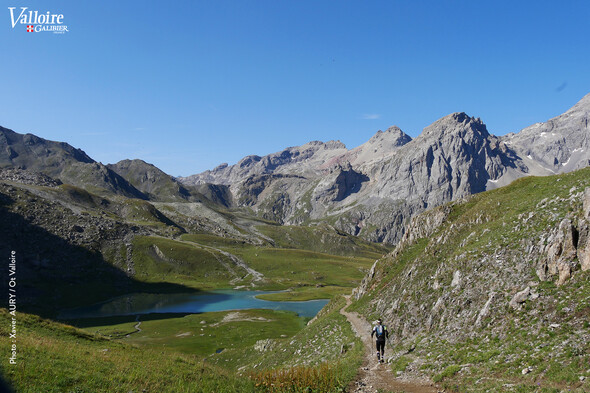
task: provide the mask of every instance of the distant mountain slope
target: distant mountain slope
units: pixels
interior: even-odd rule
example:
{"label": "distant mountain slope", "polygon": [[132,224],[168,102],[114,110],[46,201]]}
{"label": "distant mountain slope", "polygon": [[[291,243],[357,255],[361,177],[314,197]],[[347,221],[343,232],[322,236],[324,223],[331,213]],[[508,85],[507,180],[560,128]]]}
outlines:
{"label": "distant mountain slope", "polygon": [[552,174],[568,172],[590,165],[590,127],[589,123],[590,113],[590,94],[588,94],[574,106],[563,114],[551,119],[544,123],[537,123],[522,130],[516,134],[509,134],[502,138],[505,143],[519,153],[531,168],[535,168],[542,174]]}
{"label": "distant mountain slope", "polygon": [[82,149],[77,149],[66,143],[50,141],[31,134],[20,134],[0,126],[0,167],[24,169],[35,172],[39,172],[63,182],[82,187],[90,187],[94,189],[100,189],[113,193],[135,198],[146,199],[145,195],[130,184],[123,178],[104,165],[93,160]]}
{"label": "distant mountain slope", "polygon": [[0,168],[25,170],[31,173],[41,173],[51,178],[95,192],[103,192],[120,195],[127,197],[167,202],[182,201],[205,202],[227,207],[232,204],[232,198],[226,186],[214,185],[204,183],[197,186],[185,186],[153,165],[140,160],[124,160],[114,164],[105,165],[95,161],[83,151],[63,142],[50,141],[31,134],[20,134],[0,126]]}
{"label": "distant mountain slope", "polygon": [[122,160],[115,164],[108,164],[107,167],[118,174],[147,196],[151,201],[170,202],[179,202],[183,201],[213,203],[220,206],[229,207],[232,203],[232,198],[227,186],[214,184],[204,183],[195,186],[183,185],[174,178],[155,166],[144,161],[136,159],[134,160]]}
{"label": "distant mountain slope", "polygon": [[249,206],[261,217],[286,224],[303,224],[325,219],[341,230],[374,241],[397,242],[402,235],[404,222],[413,215],[425,209],[468,195],[503,186],[518,178],[529,175],[546,175],[570,171],[588,165],[590,158],[588,115],[590,108],[590,94],[568,111],[546,123],[529,127],[518,133],[499,138],[490,134],[482,121],[462,113],[456,113],[443,117],[424,129],[421,135],[413,140],[396,127],[391,127],[385,132],[380,131],[366,143],[350,151],[338,142],[313,142],[262,157],[250,155],[231,167],[225,163],[211,171],[178,179],[185,184],[197,184],[204,181],[228,185],[238,206]]}
{"label": "distant mountain slope", "polygon": [[196,186],[183,185],[174,178],[153,165],[138,159],[132,160],[122,160],[115,164],[108,164],[107,167],[118,174],[143,193],[150,200],[155,201],[168,202],[185,201],[214,203],[222,206],[229,207],[232,203],[231,195],[227,187],[222,185],[212,185],[208,183],[200,184]]}
{"label": "distant mountain slope", "polygon": [[186,184],[212,183],[230,185],[250,177],[267,174],[276,174],[287,173],[302,176],[314,172],[329,159],[347,152],[346,146],[339,141],[330,141],[326,143],[314,141],[301,146],[288,148],[280,152],[261,157],[254,155],[245,157],[235,165],[222,164],[212,170],[179,179]]}
{"label": "distant mountain slope", "polygon": [[108,164],[107,167],[125,179],[135,187],[146,195],[151,199],[162,200],[186,200],[191,196],[188,190],[158,168],[141,160],[135,159],[133,160],[122,160],[115,164]]}
{"label": "distant mountain slope", "polygon": [[[496,180],[509,170],[523,176],[527,170],[521,159],[497,138],[490,134],[483,123],[462,113],[455,113],[441,119],[425,129],[414,141],[394,126],[385,132],[379,132],[368,142],[356,149],[343,153],[341,149],[322,155],[319,161],[315,155],[300,163],[296,171],[290,171],[291,166],[257,166],[259,171],[252,170],[242,173],[248,177],[221,177],[222,173],[233,174],[245,160],[233,167],[226,167],[217,174],[217,179],[230,186],[238,205],[251,206],[265,218],[288,224],[301,224],[311,220],[327,219],[341,230],[375,241],[397,242],[402,233],[402,224],[407,217],[428,207],[437,205],[456,198],[486,190],[488,183]],[[274,157],[284,154],[277,154],[261,158],[257,162],[272,162]],[[210,178],[198,175],[180,180],[190,183],[189,179]],[[289,150],[300,151],[303,147]]]}

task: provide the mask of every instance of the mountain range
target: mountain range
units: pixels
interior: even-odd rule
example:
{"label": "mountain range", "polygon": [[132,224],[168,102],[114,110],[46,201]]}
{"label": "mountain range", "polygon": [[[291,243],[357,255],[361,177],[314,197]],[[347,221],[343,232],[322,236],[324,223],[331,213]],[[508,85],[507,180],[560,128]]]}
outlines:
{"label": "mountain range", "polygon": [[22,134],[0,127],[0,167],[22,169],[41,173],[54,179],[100,193],[113,194],[156,202],[196,201],[232,208],[244,208],[261,218],[288,225],[312,225],[324,220],[339,230],[372,241],[396,244],[403,235],[405,223],[414,215],[429,208],[473,194],[505,185],[522,176],[559,174],[584,167],[590,163],[589,129],[590,97],[589,93],[567,112],[543,123],[537,123],[518,132],[499,137],[490,133],[483,122],[462,112],[448,115],[427,126],[419,136],[413,139],[396,126],[378,132],[365,143],[350,150],[340,141],[312,142],[261,157],[254,155],[247,156],[234,165],[222,164],[212,170],[186,177],[173,178],[152,165],[140,160],[125,160],[107,166],[95,161],[82,151],[62,142],[49,141],[31,134]]}
{"label": "mountain range", "polygon": [[[137,377],[124,353],[139,359],[135,369],[149,374],[154,392],[181,387],[161,375],[188,382],[190,391],[201,385],[204,361],[192,351],[199,347],[209,366],[221,366],[246,376],[248,371],[325,364],[339,370],[348,368],[346,382],[370,368],[360,366],[363,349],[340,310],[357,311],[366,322],[382,317],[393,336],[387,350],[387,374],[411,381],[433,381],[446,391],[587,391],[590,315],[587,273],[590,269],[590,167],[588,148],[588,118],[590,102],[589,94],[564,114],[499,138],[491,134],[482,120],[455,112],[433,123],[413,140],[396,126],[377,133],[362,146],[349,150],[340,141],[313,142],[262,157],[249,155],[233,166],[224,164],[210,171],[184,178],[173,178],[151,164],[137,159],[104,165],[68,144],[0,128],[0,255],[17,255],[19,353],[38,355],[27,360],[27,367],[11,368],[7,381],[34,391],[53,389],[57,379],[65,390],[109,386],[130,377],[127,390],[145,389],[147,377]],[[65,310],[96,304],[120,295],[208,291],[223,288],[272,290],[266,300],[305,300],[332,297],[331,303],[294,336],[281,333],[269,339],[269,325],[275,318],[236,319],[233,310],[210,319],[203,314],[110,318],[68,321],[83,330],[52,322]],[[219,350],[219,339],[203,331],[225,322],[228,333],[239,323],[240,344]],[[0,335],[9,336],[9,313],[0,309]],[[186,379],[164,364],[189,364]],[[244,341],[244,323],[255,324],[251,338]],[[124,342],[135,337],[146,341],[136,348]],[[103,373],[105,355],[113,369]],[[183,361],[176,350],[191,352]],[[355,391],[366,392],[361,378]],[[228,378],[215,370],[219,382]],[[363,238],[397,245],[366,242]],[[227,391],[217,386],[204,391]],[[9,293],[6,280],[0,289]],[[350,300],[340,297],[353,291]],[[96,368],[96,377],[87,377]]]}
{"label": "mountain range", "polygon": [[453,113],[438,120],[424,129],[414,140],[396,126],[377,133],[363,145],[349,150],[340,141],[313,142],[265,156],[247,156],[234,165],[223,164],[212,170],[178,179],[183,185],[194,185],[212,183],[229,186],[235,205],[251,208],[262,217],[286,224],[309,224],[319,220],[327,220],[340,230],[374,241],[395,243],[403,236],[404,224],[408,218],[423,210],[476,193],[506,185],[518,178],[529,175],[548,175],[567,172],[587,166],[590,162],[589,134],[590,93],[566,112],[544,123],[537,123],[518,132],[499,137],[492,135],[483,122],[464,113]]}

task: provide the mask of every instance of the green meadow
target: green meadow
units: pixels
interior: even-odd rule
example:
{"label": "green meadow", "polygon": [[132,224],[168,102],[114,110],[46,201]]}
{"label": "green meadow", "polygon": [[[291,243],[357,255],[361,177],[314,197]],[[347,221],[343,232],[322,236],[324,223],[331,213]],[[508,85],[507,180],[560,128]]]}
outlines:
{"label": "green meadow", "polygon": [[[305,320],[290,312],[256,309],[234,311],[212,312],[197,314],[155,314],[141,315],[138,322],[135,316],[129,316],[85,319],[73,322],[79,327],[88,332],[120,340],[125,343],[133,344],[143,347],[205,356],[215,355],[218,351],[228,349],[243,349],[254,345],[258,340],[291,337],[305,326]],[[134,327],[140,322],[139,331]]]}
{"label": "green meadow", "polygon": [[[349,326],[338,312],[344,303],[338,301],[330,304],[309,327],[304,328],[306,321],[292,313],[267,310],[248,310],[185,315],[175,314],[143,317],[139,326],[133,317],[116,317],[79,321],[81,329],[28,314],[18,313],[17,365],[2,362],[1,371],[5,381],[19,392],[204,392],[266,392],[270,388],[269,381],[295,392],[340,392],[354,377],[361,359],[362,349]],[[10,316],[6,309],[0,309],[0,336],[9,337]],[[263,353],[253,347],[258,340],[268,340],[276,350]],[[295,367],[289,360],[296,348],[306,351],[298,358],[305,361]],[[0,342],[1,353],[9,353],[9,340],[5,339]],[[257,368],[259,362],[268,357],[268,363]],[[348,351],[342,355],[341,350],[343,342]],[[325,335],[325,331],[337,331],[338,334]],[[317,343],[310,347],[310,339]]]}

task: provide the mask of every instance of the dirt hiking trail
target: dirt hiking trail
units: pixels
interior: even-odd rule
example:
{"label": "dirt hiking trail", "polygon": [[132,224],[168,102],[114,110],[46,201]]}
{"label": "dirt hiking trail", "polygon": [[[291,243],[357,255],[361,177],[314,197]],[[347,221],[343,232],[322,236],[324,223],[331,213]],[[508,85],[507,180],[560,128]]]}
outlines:
{"label": "dirt hiking trail", "polygon": [[[345,310],[351,302],[349,296],[347,296],[347,305],[340,311],[351,324],[357,336],[360,337],[365,347],[364,361],[356,381],[350,384],[348,391],[358,393],[394,392],[421,393],[438,393],[442,391],[438,389],[430,382],[426,380],[403,380],[395,377],[388,363],[379,364],[376,357],[375,343],[370,334],[372,328],[370,324],[361,317],[356,312],[346,312]],[[386,346],[385,359],[389,357],[388,351],[392,350]]]}

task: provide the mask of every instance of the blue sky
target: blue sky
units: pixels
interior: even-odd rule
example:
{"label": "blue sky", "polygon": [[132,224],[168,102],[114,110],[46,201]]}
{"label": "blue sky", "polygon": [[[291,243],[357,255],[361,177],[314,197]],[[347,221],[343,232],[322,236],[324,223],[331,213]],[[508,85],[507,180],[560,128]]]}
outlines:
{"label": "blue sky", "polygon": [[[47,139],[65,141],[82,149],[99,162],[112,163],[125,158],[139,158],[154,164],[170,174],[185,176],[212,168],[223,162],[234,163],[247,154],[264,155],[313,140],[342,140],[350,149],[367,141],[377,130],[396,125],[413,137],[436,119],[459,110],[482,119],[496,136],[515,131],[564,112],[590,91],[590,2],[586,1],[275,1],[39,1],[9,0],[0,11],[0,86],[0,125],[22,133],[30,132]],[[68,34],[27,33],[24,25],[11,28],[9,6],[63,14]]]}

